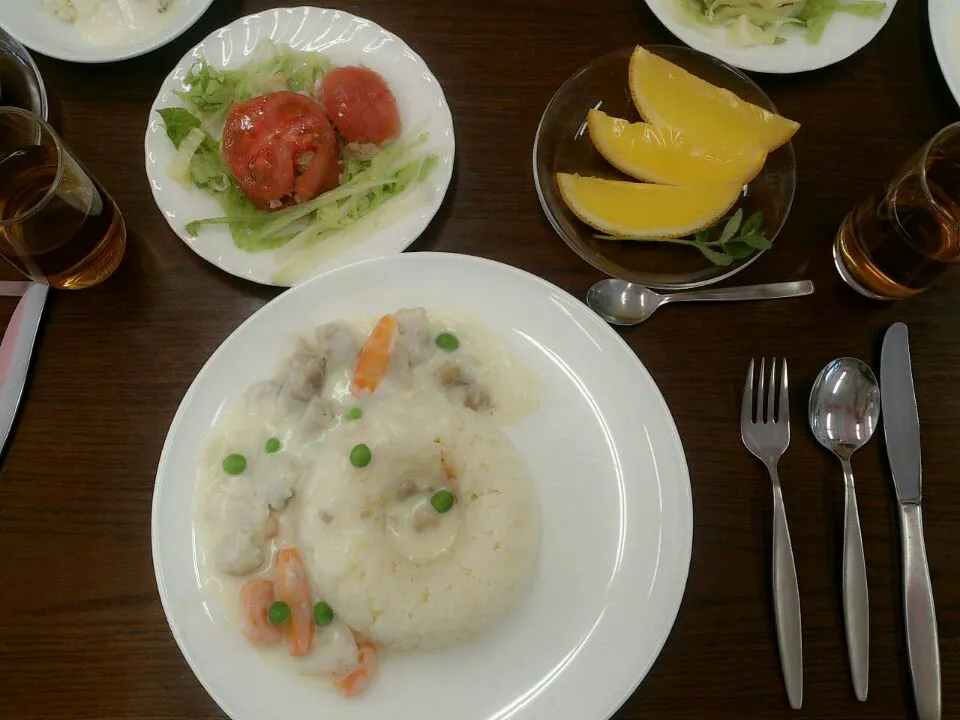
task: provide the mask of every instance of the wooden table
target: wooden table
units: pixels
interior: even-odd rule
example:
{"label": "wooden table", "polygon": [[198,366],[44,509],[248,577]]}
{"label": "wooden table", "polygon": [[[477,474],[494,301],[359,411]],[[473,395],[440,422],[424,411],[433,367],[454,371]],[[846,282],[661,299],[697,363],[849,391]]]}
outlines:
{"label": "wooden table", "polygon": [[[793,77],[755,76],[783,113],[804,123],[795,139],[800,178],[791,217],[775,248],[736,279],[745,283],[810,278],[818,284],[815,297],[735,306],[677,307],[624,334],[660,386],[673,413],[687,452],[694,498],[694,547],[684,603],[662,655],[617,718],[912,718],[913,706],[901,619],[899,534],[882,440],[873,441],[855,459],[871,597],[871,669],[869,701],[855,702],[848,674],[840,595],[842,484],[838,464],[809,436],[804,416],[806,394],[819,369],[831,358],[850,354],[878,364],[882,331],[897,319],[910,324],[923,442],[926,537],[939,621],[944,717],[960,717],[960,577],[956,572],[960,398],[960,283],[954,282],[897,305],[868,303],[842,285],[832,268],[829,246],[842,215],[933,133],[959,115],[935,63],[922,2],[903,0],[871,46],[833,68]],[[217,0],[196,26],[172,44],[143,58],[98,68],[37,58],[52,98],[55,125],[121,205],[132,245],[118,273],[96,289],[52,294],[21,415],[0,471],[0,718],[45,720],[215,718],[223,716],[188,669],[168,629],[156,590],[150,552],[150,510],[155,468],[169,422],[188,384],[218,343],[277,292],[230,277],[200,260],[172,234],[152,199],[143,169],[143,131],[160,80],[186,51],[213,29],[278,0]],[[531,178],[530,151],[540,114],[556,88],[575,70],[613,47],[675,41],[639,0],[485,0],[478,2],[368,0],[343,6],[398,33],[424,57],[444,87],[455,121],[459,156],[447,202],[415,248],[484,255],[532,271],[581,297],[599,275],[565,247],[541,214]],[[770,606],[770,481],[739,440],[739,395],[749,355],[787,355],[793,376],[794,440],[780,467],[797,560],[804,623],[805,695],[802,716],[787,709]]]}

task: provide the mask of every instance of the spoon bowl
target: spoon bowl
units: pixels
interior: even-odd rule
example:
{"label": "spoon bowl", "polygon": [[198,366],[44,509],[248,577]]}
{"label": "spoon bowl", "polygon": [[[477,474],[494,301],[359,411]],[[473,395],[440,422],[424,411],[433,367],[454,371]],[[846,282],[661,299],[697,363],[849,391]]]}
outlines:
{"label": "spoon bowl", "polygon": [[840,358],[827,364],[816,380],[811,391],[809,410],[810,427],[818,442],[841,459],[849,459],[853,453],[869,441],[876,429],[880,414],[880,393],[879,384],[872,370],[867,364],[856,358]]}

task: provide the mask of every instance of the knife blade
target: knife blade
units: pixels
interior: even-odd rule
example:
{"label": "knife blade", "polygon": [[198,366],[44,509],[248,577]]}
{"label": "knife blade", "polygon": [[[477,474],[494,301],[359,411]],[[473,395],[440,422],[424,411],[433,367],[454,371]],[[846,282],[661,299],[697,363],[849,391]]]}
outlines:
{"label": "knife blade", "polygon": [[47,285],[27,282],[28,287],[18,303],[0,343],[0,454],[4,449],[21,401],[36,337],[49,289]]}
{"label": "knife blade", "polygon": [[887,453],[899,506],[903,562],[904,619],[914,699],[920,720],[939,720],[941,716],[941,691],[938,637],[935,608],[923,534],[921,506],[921,457],[919,419],[913,379],[907,326],[896,322],[886,331],[881,352],[881,404]]}
{"label": "knife blade", "polygon": [[11,297],[22,297],[26,292],[34,283],[27,281],[0,281],[0,296]]}

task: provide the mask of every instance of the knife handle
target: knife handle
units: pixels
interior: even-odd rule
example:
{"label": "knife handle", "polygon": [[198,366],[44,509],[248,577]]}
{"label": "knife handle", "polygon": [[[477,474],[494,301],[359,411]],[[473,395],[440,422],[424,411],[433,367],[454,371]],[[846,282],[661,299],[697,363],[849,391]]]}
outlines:
{"label": "knife handle", "polygon": [[802,706],[803,688],[802,634],[800,605],[796,569],[783,498],[776,469],[771,469],[773,484],[773,595],[777,635],[782,670],[789,703],[792,709],[799,710]]}
{"label": "knife handle", "polygon": [[919,720],[941,720],[941,695],[940,666],[936,618],[932,587],[924,544],[921,509],[919,504],[905,504],[900,506],[903,553],[904,610],[906,635],[913,688]]}
{"label": "knife handle", "polygon": [[845,502],[844,541],[842,562],[843,572],[842,582],[844,615],[848,655],[852,680],[857,700],[863,701],[867,700],[869,673],[869,597],[861,528],[859,518],[853,473],[848,459],[842,459],[845,485]]}

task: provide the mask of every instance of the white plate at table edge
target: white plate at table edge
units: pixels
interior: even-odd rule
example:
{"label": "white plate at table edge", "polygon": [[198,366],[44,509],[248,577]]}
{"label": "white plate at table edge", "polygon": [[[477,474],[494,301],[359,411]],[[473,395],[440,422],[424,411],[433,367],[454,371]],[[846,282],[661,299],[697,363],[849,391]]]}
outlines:
{"label": "white plate at table edge", "polygon": [[691,47],[720,59],[729,64],[747,71],[777,74],[799,73],[820,69],[847,59],[871,42],[890,18],[897,0],[884,0],[887,4],[884,13],[879,19],[863,18],[844,13],[837,13],[831,19],[818,43],[809,45],[800,33],[785,30],[783,35],[789,39],[784,44],[743,48],[732,48],[725,40],[726,30],[695,25],[679,18],[673,6],[674,0],[644,0],[650,10],[673,35]]}
{"label": "white plate at table edge", "polygon": [[[77,31],[65,22],[58,19],[41,6],[40,0],[21,0],[18,6],[11,2],[0,9],[0,26],[24,45],[40,54],[64,61],[88,64],[116,62],[144,55],[173,41],[195,24],[211,5],[214,0],[193,0],[186,6],[177,10],[178,14],[169,25],[156,35],[128,45],[110,46],[99,46],[84,42]],[[15,23],[9,23],[12,16]]]}
{"label": "white plate at table edge", "polygon": [[931,38],[942,74],[957,104],[960,105],[960,4],[946,0],[928,0],[928,15]]}
{"label": "white plate at table edge", "polygon": [[[421,720],[423,710],[403,704],[403,692],[424,691],[410,685],[442,673],[496,661],[503,678],[487,686],[472,678],[456,695],[482,717],[506,718],[531,716],[576,720],[606,720],[632,695],[659,655],[675,621],[686,586],[692,547],[692,499],[687,465],[675,423],[653,379],[623,339],[579,300],[537,276],[507,265],[472,256],[421,252],[369,260],[328,272],[278,296],[243,323],[214,352],[192,382],[171,423],[158,466],[151,519],[152,551],[158,589],[171,631],[189,665],[210,695],[233,720],[254,720],[261,694],[279,693],[291,705],[270,715],[275,720],[302,718],[304,701],[316,712],[332,708],[342,720],[362,720],[379,715],[396,699],[395,720]],[[414,303],[434,307],[452,297],[460,298],[457,306],[490,326],[524,363],[539,357],[541,381],[563,403],[574,397],[587,412],[581,424],[550,412],[551,392],[542,392],[535,441],[521,444],[532,429],[526,425],[509,432],[524,452],[541,492],[544,537],[538,574],[529,592],[498,626],[474,643],[441,654],[413,653],[384,661],[377,682],[360,703],[342,700],[321,682],[308,686],[284,674],[209,617],[203,603],[193,541],[194,496],[199,445],[228,401],[274,366],[282,350],[248,356],[243,364],[227,359],[248,346],[258,348],[337,317],[372,315]],[[569,527],[569,512],[581,522],[605,501],[613,502],[582,535],[556,529]],[[380,285],[377,299],[353,290],[372,278],[391,278]],[[602,473],[580,474],[579,462],[589,462],[602,461]],[[496,712],[481,714],[480,703],[505,702]],[[453,674],[434,686],[455,686],[464,679]],[[516,683],[507,698],[494,699],[498,688]],[[561,587],[549,586],[558,573],[572,574]],[[566,591],[568,603],[556,603],[557,591]],[[358,298],[344,298],[338,287],[345,286]],[[499,292],[491,299],[489,282],[498,281]],[[554,655],[540,659],[530,648]],[[562,485],[572,472],[574,485]]]}
{"label": "white plate at table edge", "polygon": [[[245,16],[211,33],[185,55],[164,80],[150,110],[144,140],[145,166],[154,199],[174,233],[202,258],[229,274],[265,285],[287,286],[275,279],[274,251],[251,253],[236,248],[225,226],[203,228],[196,238],[187,234],[183,226],[194,220],[224,214],[217,202],[202,191],[182,188],[166,173],[174,153],[156,110],[182,104],[171,92],[183,88],[182,77],[201,55],[217,68],[241,65],[260,41],[268,38],[298,48],[306,47],[324,53],[336,64],[362,63],[383,74],[397,99],[402,121],[402,139],[415,132],[428,131],[427,147],[438,156],[438,162],[424,182],[412,187],[354,225],[321,241],[328,246],[347,245],[309,271],[309,277],[355,262],[402,252],[420,236],[440,209],[452,178],[455,149],[453,120],[442,89],[425,62],[400,38],[370,21],[343,11],[314,7],[274,8]],[[235,34],[242,44],[242,57],[224,61],[232,55]],[[387,222],[378,226],[378,218]]]}

